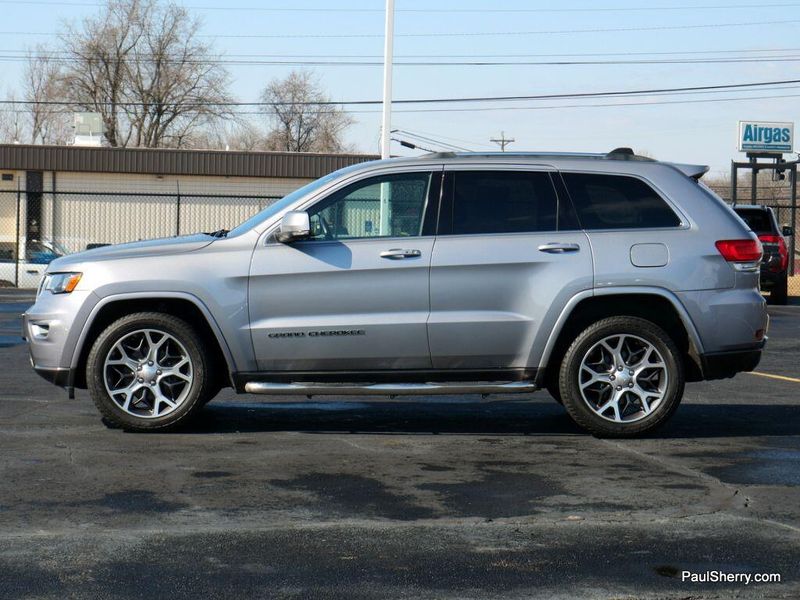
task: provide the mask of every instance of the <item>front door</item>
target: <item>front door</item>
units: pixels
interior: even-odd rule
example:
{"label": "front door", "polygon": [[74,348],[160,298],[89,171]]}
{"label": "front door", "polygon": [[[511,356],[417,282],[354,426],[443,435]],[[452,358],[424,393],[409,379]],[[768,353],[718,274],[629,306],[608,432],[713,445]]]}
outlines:
{"label": "front door", "polygon": [[426,170],[368,177],[339,189],[308,208],[313,238],[288,245],[269,240],[255,249],[251,270],[249,295],[252,340],[260,371],[360,371],[392,369],[429,369],[431,365],[426,324],[429,314],[429,275],[442,173]]}
{"label": "front door", "polygon": [[556,193],[552,172],[547,169],[516,168],[506,166],[489,169],[447,167],[438,235],[433,254],[431,272],[431,312],[429,332],[433,368],[437,369],[478,370],[517,369],[524,375],[525,369],[537,368],[543,342],[548,336],[547,320],[576,293],[592,287],[592,256],[587,237],[579,228],[569,200]]}

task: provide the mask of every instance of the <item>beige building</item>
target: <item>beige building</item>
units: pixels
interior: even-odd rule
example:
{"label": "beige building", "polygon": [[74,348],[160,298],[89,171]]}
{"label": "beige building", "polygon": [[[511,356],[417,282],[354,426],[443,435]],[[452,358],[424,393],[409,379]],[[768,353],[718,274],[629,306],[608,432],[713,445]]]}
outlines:
{"label": "beige building", "polygon": [[109,244],[232,227],[291,191],[336,169],[377,158],[369,155],[98,148],[67,146],[0,145],[0,279],[9,283],[8,264],[47,260],[47,246],[58,252],[76,252],[96,244]]}

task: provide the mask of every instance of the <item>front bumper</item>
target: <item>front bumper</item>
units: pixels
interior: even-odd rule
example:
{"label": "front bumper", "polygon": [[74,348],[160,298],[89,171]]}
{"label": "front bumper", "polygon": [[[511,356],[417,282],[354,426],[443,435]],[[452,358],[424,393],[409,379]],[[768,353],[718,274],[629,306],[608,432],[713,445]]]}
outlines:
{"label": "front bumper", "polygon": [[22,316],[22,336],[28,343],[32,367],[41,376],[48,381],[62,387],[71,388],[74,382],[72,361],[80,326],[85,320],[85,315],[94,303],[94,297],[91,291],[76,291],[69,294],[54,295],[46,292],[39,294],[34,305]]}
{"label": "front bumper", "polygon": [[68,368],[48,368],[38,367],[34,365],[33,368],[36,373],[49,382],[60,387],[67,388],[72,387],[73,383],[72,374],[72,370]]}

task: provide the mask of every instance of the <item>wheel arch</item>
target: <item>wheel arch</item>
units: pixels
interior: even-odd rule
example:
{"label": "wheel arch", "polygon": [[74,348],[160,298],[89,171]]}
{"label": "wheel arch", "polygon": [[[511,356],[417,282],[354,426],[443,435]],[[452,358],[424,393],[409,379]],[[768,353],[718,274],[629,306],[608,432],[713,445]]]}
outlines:
{"label": "wheel arch", "polygon": [[227,370],[227,384],[233,386],[232,374],[235,370],[232,354],[218,325],[205,305],[197,297],[184,293],[160,293],[151,295],[147,294],[123,294],[106,297],[93,308],[82,330],[73,353],[71,364],[71,387],[86,388],[86,362],[94,340],[111,323],[127,314],[150,311],[165,313],[182,319],[195,327],[212,354],[212,361],[224,362]]}
{"label": "wheel arch", "polygon": [[688,382],[703,380],[703,371],[701,357],[703,348],[701,340],[692,320],[676,296],[666,289],[632,287],[627,288],[611,288],[584,292],[573,297],[562,311],[548,339],[540,361],[540,385],[544,385],[548,377],[558,374],[558,367],[570,342],[584,329],[597,320],[612,316],[634,316],[649,320],[668,332],[682,353]]}

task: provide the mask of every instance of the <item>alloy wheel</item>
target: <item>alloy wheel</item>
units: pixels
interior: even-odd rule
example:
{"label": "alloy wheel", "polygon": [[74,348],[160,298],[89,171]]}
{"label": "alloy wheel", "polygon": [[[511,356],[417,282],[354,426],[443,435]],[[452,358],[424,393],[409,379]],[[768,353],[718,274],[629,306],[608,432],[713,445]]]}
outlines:
{"label": "alloy wheel", "polygon": [[124,335],[112,346],[104,362],[103,375],[106,391],[120,409],[138,418],[156,418],[168,415],[179,407],[189,394],[193,380],[193,366],[190,356],[183,344],[172,335],[157,329],[140,329]]}
{"label": "alloy wheel", "polygon": [[619,423],[631,423],[645,418],[658,408],[666,394],[669,381],[669,375],[666,363],[654,345],[641,337],[627,334],[620,334],[605,337],[590,348],[583,357],[579,372],[579,388],[583,400],[594,413],[607,420]]}

